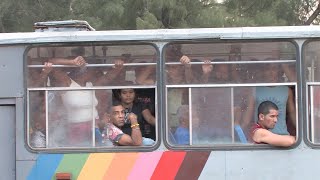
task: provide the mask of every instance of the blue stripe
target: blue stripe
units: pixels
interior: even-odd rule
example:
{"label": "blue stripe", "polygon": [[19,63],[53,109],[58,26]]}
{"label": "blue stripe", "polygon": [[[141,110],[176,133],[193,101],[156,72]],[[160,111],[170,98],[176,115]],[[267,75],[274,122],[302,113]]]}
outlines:
{"label": "blue stripe", "polygon": [[63,154],[40,154],[37,159],[37,160],[32,169],[28,177],[27,176],[27,180],[51,180],[54,175],[55,172],[63,157]]}

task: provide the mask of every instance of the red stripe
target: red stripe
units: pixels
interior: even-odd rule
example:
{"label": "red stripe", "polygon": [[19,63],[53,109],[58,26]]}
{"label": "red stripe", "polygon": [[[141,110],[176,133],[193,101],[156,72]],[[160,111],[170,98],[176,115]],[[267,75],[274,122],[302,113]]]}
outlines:
{"label": "red stripe", "polygon": [[173,180],[175,177],[184,158],[186,154],[186,152],[179,152],[168,151],[164,152],[151,178],[151,180]]}
{"label": "red stripe", "polygon": [[192,152],[187,152],[187,153],[177,174],[175,177],[175,180],[183,180],[187,179],[194,180],[198,179],[206,163],[211,152],[209,151],[190,151]]}

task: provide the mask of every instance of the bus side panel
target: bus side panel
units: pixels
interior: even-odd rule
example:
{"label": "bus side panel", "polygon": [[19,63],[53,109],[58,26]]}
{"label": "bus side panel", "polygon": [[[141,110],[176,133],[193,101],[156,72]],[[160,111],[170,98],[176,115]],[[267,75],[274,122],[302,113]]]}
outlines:
{"label": "bus side panel", "polygon": [[16,98],[16,129],[15,127],[16,133],[16,163],[16,179],[19,180],[25,180],[34,164],[35,164],[38,157],[38,154],[29,152],[26,148],[25,139],[25,126],[26,118],[25,120],[24,102],[24,98]]}
{"label": "bus side panel", "polygon": [[15,110],[14,106],[0,105],[0,124],[1,122],[0,129],[0,140],[2,147],[1,149],[0,147],[0,158],[2,162],[0,165],[0,171],[1,177],[5,177],[5,179],[10,180],[14,180],[15,178],[15,130],[14,126],[15,122]]}
{"label": "bus side panel", "polygon": [[21,46],[17,47],[13,46],[9,47],[0,47],[0,80],[1,84],[0,93],[0,98],[15,97],[22,97],[24,93],[23,86],[24,75],[23,74],[23,55],[25,48],[26,47]]}

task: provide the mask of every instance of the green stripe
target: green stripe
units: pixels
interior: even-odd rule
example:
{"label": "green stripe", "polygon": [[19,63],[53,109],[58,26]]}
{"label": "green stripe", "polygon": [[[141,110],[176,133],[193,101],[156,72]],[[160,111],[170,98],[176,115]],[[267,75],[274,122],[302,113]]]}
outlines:
{"label": "green stripe", "polygon": [[[79,174],[81,171],[89,155],[90,154],[65,154],[59,165],[56,170],[56,173],[59,172],[71,173],[72,175],[72,179],[77,179]],[[55,180],[55,174],[52,179],[53,180]]]}

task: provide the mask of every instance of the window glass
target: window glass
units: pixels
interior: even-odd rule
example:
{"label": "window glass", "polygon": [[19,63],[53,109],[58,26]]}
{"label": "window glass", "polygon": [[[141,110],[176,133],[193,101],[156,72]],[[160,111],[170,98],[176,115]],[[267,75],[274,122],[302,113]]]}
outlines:
{"label": "window glass", "polygon": [[[27,88],[29,101],[27,101],[28,109],[28,125],[29,129],[28,142],[32,148],[77,148],[110,147],[124,145],[124,146],[139,145],[140,139],[136,140],[131,133],[131,128],[141,131],[142,137],[141,145],[149,146],[155,144],[156,138],[156,122],[155,118],[156,114],[156,85],[156,66],[158,58],[157,51],[153,46],[144,44],[120,45],[113,45],[89,44],[91,45],[67,46],[60,46],[62,45],[34,47],[29,50],[26,56],[27,62]],[[115,118],[119,118],[112,115],[115,105],[119,100],[121,107],[125,108],[125,102],[117,99],[117,91],[121,91],[125,89],[133,89],[134,93],[132,101],[141,108],[135,111],[138,119],[137,123],[133,124],[129,123],[124,125],[129,126],[130,132],[125,130],[122,124],[115,125]],[[117,132],[114,139],[110,139],[112,132]],[[120,117],[120,121],[124,121],[125,117]],[[43,138],[37,144],[39,137]]]}
{"label": "window glass", "polygon": [[320,120],[320,116],[319,112],[320,104],[319,98],[320,94],[320,80],[319,76],[320,70],[320,53],[319,55],[320,42],[318,41],[314,41],[306,43],[303,49],[303,53],[305,72],[305,77],[307,85],[306,84],[308,96],[307,98],[308,106],[308,138],[312,143],[319,144],[320,142],[320,128],[319,130],[320,124],[319,125]]}
{"label": "window glass", "polygon": [[188,145],[210,147],[214,145],[239,144],[237,145],[254,143],[252,136],[252,128],[258,121],[258,106],[265,101],[270,101],[277,105],[279,115],[278,120],[274,127],[267,129],[276,134],[296,136],[296,74],[295,70],[296,62],[296,54],[295,46],[289,42],[259,42],[227,43],[184,43],[168,44],[164,49],[165,71],[167,106],[167,136],[169,145],[174,146]]}

